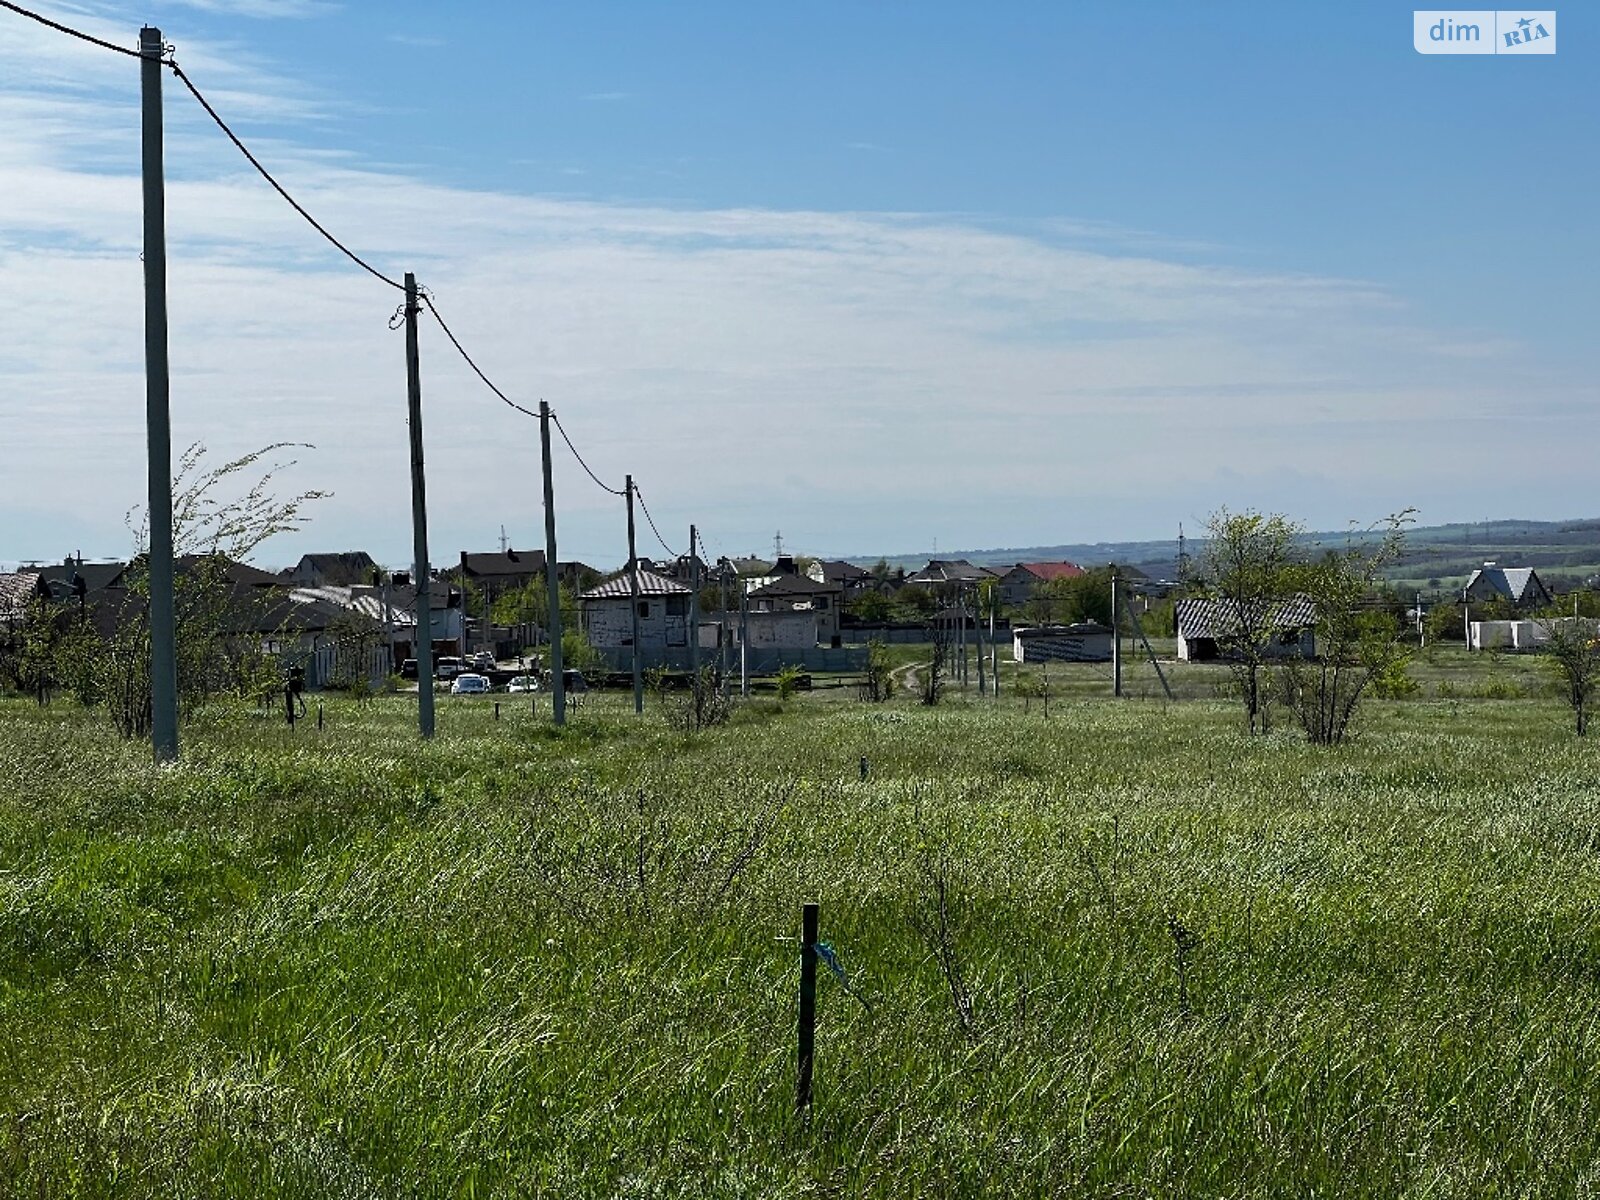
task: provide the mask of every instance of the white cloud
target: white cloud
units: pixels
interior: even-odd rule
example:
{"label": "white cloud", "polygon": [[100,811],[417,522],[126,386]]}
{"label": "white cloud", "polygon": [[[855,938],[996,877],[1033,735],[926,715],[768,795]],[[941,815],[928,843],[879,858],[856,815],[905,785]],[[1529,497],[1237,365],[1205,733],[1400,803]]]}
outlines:
{"label": "white cloud", "polygon": [[[1461,495],[1474,472],[1532,469],[1518,436],[1531,415],[1556,428],[1538,452],[1540,479],[1567,488],[1590,469],[1559,429],[1583,417],[1571,381],[1538,375],[1509,342],[1433,328],[1399,298],[1364,282],[1192,262],[1154,235],[1065,222],[1029,232],[956,215],[676,209],[455,189],[265,137],[250,144],[317,217],[387,273],[415,270],[484,368],[523,403],[549,399],[597,471],[614,481],[635,472],[660,522],[702,524],[713,547],[756,549],[779,527],[801,548],[835,551],[1075,540],[1150,532],[1227,502],[1280,507],[1321,523]],[[263,184],[179,90],[168,96],[174,438],[231,453],[285,438],[315,443],[290,482],[334,489],[308,535],[268,551],[287,560],[305,548],[360,544],[399,562],[410,546],[402,340],[386,326],[398,297],[342,260]],[[64,539],[100,530],[99,553],[122,548],[121,513],[143,494],[143,411],[136,80],[82,87],[74,48],[50,42],[26,76],[1,83],[0,264],[11,303],[1,357],[11,493],[29,498],[30,514],[0,508],[0,559],[60,554]],[[432,327],[423,331],[424,403],[435,558],[491,542],[503,522],[520,543],[539,539],[536,427],[486,394]],[[564,548],[602,562],[620,557],[620,513],[564,458],[558,472]],[[217,101],[261,120],[311,115],[322,101],[254,66],[237,69]],[[222,66],[217,50],[197,45],[192,58]]]}

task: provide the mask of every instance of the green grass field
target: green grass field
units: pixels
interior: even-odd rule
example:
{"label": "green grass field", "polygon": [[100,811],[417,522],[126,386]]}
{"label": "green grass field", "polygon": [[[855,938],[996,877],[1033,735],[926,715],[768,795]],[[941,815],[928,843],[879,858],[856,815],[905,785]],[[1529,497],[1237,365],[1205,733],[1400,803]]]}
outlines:
{"label": "green grass field", "polygon": [[[1548,698],[1492,698],[1468,675],[1522,666],[1442,656],[1418,700],[1371,704],[1353,745],[1317,750],[1285,729],[1251,741],[1226,703],[1091,700],[1099,675],[1068,675],[1050,713],[956,697],[943,708],[847,703],[844,692],[751,702],[721,731],[681,736],[618,697],[595,697],[561,734],[511,704],[440,700],[440,738],[419,744],[407,701],[328,702],[326,730],[223,707],[185,729],[184,764],[162,771],[72,704],[0,704],[0,1194],[23,1196],[1291,1196],[1568,1197],[1600,1194],[1600,801],[1594,748],[1572,737],[1567,711]],[[808,1124],[792,1113],[799,910],[812,899],[856,994],[822,977],[815,1110]]]}

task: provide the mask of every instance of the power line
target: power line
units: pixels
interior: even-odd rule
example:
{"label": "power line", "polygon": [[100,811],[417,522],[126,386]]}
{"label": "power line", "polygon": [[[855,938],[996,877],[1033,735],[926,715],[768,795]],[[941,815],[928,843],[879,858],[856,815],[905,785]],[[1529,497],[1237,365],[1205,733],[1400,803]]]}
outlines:
{"label": "power line", "polygon": [[[362,269],[391,287],[403,291],[404,286],[378,270],[337,239],[300,204],[272,175],[236,135],[174,60],[165,60],[176,78],[180,80],[210,117],[258,172],[291,207],[331,244]],[[8,0],[0,0],[9,6]]]}
{"label": "power line", "polygon": [[537,419],[540,415],[516,403],[507,397],[487,376],[466,351],[437,310],[436,301],[431,292],[423,290],[428,310],[438,323],[450,342],[468,365],[486,386],[506,405],[520,413]]}
{"label": "power line", "polygon": [[552,419],[563,440],[579,464],[595,484],[605,491],[617,496],[625,496],[626,492],[622,489],[615,489],[604,483],[587,464],[572,442],[562,426],[558,416],[552,411]]}
{"label": "power line", "polygon": [[642,493],[635,482],[634,492],[640,507],[657,541],[670,557],[677,558],[677,554],[666,542],[660,533],[643,498]]}
{"label": "power line", "polygon": [[55,30],[94,45],[128,56],[141,59],[145,56],[138,51],[102,39],[60,23],[13,3],[9,0],[0,0],[0,6]]}

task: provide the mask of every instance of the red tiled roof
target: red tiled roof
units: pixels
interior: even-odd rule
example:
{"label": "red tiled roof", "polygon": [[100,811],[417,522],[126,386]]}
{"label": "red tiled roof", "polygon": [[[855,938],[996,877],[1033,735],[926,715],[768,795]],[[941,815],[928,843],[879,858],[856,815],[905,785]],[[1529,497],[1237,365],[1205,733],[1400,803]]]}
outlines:
{"label": "red tiled roof", "polygon": [[1062,561],[1060,562],[1046,562],[1020,563],[1018,566],[1044,581],[1052,581],[1058,579],[1079,577],[1085,574],[1082,568],[1071,562]]}

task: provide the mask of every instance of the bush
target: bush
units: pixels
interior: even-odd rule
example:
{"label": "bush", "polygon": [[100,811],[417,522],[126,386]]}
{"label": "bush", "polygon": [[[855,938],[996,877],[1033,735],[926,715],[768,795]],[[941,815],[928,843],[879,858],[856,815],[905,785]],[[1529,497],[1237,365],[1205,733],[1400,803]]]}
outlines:
{"label": "bush", "polygon": [[802,673],[800,668],[793,665],[786,665],[780,669],[775,677],[777,696],[780,702],[786,701],[791,698],[799,683]]}
{"label": "bush", "polygon": [[1373,678],[1372,685],[1373,694],[1379,699],[1394,700],[1411,698],[1421,691],[1420,685],[1408,672],[1409,660],[1396,660]]}

